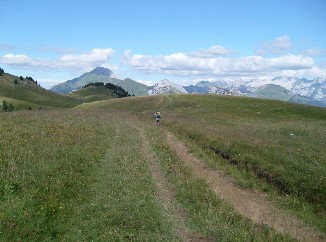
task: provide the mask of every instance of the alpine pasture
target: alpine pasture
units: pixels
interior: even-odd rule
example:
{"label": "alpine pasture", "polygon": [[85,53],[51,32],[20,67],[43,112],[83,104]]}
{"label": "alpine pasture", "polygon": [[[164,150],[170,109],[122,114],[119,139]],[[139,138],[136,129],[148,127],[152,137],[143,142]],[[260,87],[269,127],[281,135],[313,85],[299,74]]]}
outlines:
{"label": "alpine pasture", "polygon": [[[278,101],[211,95],[167,95],[163,96],[133,97],[96,101],[65,109],[0,112],[0,241],[280,241],[313,240],[325,241],[326,225],[325,213],[326,189],[326,142],[326,109],[292,104]],[[239,212],[230,202],[219,196],[206,178],[195,175],[196,171],[187,165],[181,156],[167,140],[167,134],[172,134],[187,148],[187,152],[202,161],[211,172],[221,174],[240,189],[259,194],[266,201],[285,213],[294,217],[304,225],[301,229],[311,236],[304,238],[292,231],[283,231],[275,226],[255,221]],[[159,109],[162,119],[159,129],[154,126],[153,115]]]}

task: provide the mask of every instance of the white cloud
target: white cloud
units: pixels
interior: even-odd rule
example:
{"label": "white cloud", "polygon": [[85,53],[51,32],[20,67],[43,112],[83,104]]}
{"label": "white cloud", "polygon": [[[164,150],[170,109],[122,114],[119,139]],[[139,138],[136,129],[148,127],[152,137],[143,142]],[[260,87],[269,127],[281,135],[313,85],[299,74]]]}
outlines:
{"label": "white cloud", "polygon": [[25,55],[21,55],[7,54],[0,58],[0,63],[8,66],[12,68],[17,68],[30,70],[43,71],[50,71],[57,70],[55,71],[87,70],[105,64],[109,62],[110,58],[114,53],[114,49],[94,49],[88,52],[80,54],[67,54],[55,59],[51,59],[30,57]]}
{"label": "white cloud", "polygon": [[224,47],[219,45],[214,45],[216,46],[211,46],[210,48],[197,51],[190,53],[190,56],[206,58],[209,58],[217,56],[228,55],[232,53],[232,51]]}
{"label": "white cloud", "polygon": [[[294,73],[300,73],[300,71],[313,69],[315,65],[313,58],[300,55],[288,55],[272,58],[267,58],[260,56],[228,57],[201,55],[195,55],[192,53],[205,53],[205,51],[192,52],[188,54],[184,53],[175,53],[168,55],[152,56],[148,55],[134,54],[128,50],[123,54],[123,63],[140,72],[148,74],[160,74],[191,78],[211,78],[223,76],[254,76],[265,75],[274,76],[289,72]],[[210,47],[207,51],[211,49]]]}
{"label": "white cloud", "polygon": [[11,65],[20,65],[18,66],[27,65],[32,65],[32,61],[33,62],[31,58],[25,55],[19,55],[7,54],[3,56],[1,62],[2,64]]}
{"label": "white cloud", "polygon": [[150,81],[142,80],[138,80],[136,81],[142,84],[144,84],[148,86],[151,86],[156,85],[154,84],[158,82],[156,81]]}
{"label": "white cloud", "polygon": [[[122,57],[122,61],[119,66],[111,64],[110,60],[115,52],[112,48],[102,49],[94,49],[87,52],[74,54],[68,51],[56,58],[37,58],[25,55],[7,54],[0,57],[0,63],[6,66],[10,69],[24,70],[32,74],[33,78],[38,76],[40,79],[35,78],[41,83],[48,86],[55,84],[66,78],[72,78],[97,66],[104,66],[109,68],[114,71],[123,70],[127,67],[129,74],[135,71],[141,74],[146,74],[155,76],[155,82],[157,78],[175,78],[192,82],[194,80],[213,80],[219,78],[223,78],[260,77],[265,76],[274,77],[279,75],[305,77],[326,77],[326,67],[317,66],[314,60],[311,56],[324,53],[324,50],[318,49],[308,49],[304,55],[298,55],[284,54],[272,58],[259,55],[236,57],[230,55],[233,51],[222,46],[215,45],[205,49],[196,50],[188,53],[177,52],[166,55],[152,55],[134,54],[129,50],[125,51]],[[281,36],[270,43],[270,50],[284,50],[292,48],[292,44],[287,36]],[[140,79],[146,80],[147,78],[141,77]],[[149,81],[145,84],[151,84]]]}
{"label": "white cloud", "polygon": [[[16,69],[20,71],[20,73],[24,72],[28,75],[32,76],[37,79],[39,84],[47,89],[63,81],[62,78],[73,78],[83,72],[89,71],[98,66],[104,66],[108,67],[112,70],[116,70],[119,68],[115,65],[110,65],[110,58],[115,53],[113,49],[107,48],[109,49],[94,49],[88,52],[77,54],[66,54],[56,58],[37,58],[18,54],[6,54],[0,57],[0,64],[4,65],[6,69]],[[63,52],[68,52],[63,50]]]}
{"label": "white cloud", "polygon": [[325,50],[321,49],[309,49],[305,51],[304,54],[304,55],[311,56],[316,56],[325,54]]}
{"label": "white cloud", "polygon": [[97,65],[102,63],[106,63],[109,59],[109,57],[113,55],[114,51],[111,49],[93,49],[93,50],[87,53],[76,55],[71,54],[67,55],[63,55],[63,56],[59,58],[58,63],[59,63],[63,66],[77,66],[82,64],[83,65]]}
{"label": "white cloud", "polygon": [[282,56],[277,58],[273,58],[269,59],[270,61],[270,65],[271,67],[276,69],[277,70],[302,70],[309,69],[313,68],[314,64],[314,62],[312,58],[303,56],[301,55],[285,55],[287,56]]}
{"label": "white cloud", "polygon": [[43,88],[48,89],[49,89],[54,86],[58,84],[66,81],[67,80],[62,80],[48,79],[44,79],[40,78],[42,79],[37,79],[38,82]]}
{"label": "white cloud", "polygon": [[261,53],[268,53],[279,54],[283,54],[287,51],[292,49],[293,47],[293,45],[290,39],[290,38],[286,35],[275,38],[273,41],[263,43],[263,50],[258,51]]}

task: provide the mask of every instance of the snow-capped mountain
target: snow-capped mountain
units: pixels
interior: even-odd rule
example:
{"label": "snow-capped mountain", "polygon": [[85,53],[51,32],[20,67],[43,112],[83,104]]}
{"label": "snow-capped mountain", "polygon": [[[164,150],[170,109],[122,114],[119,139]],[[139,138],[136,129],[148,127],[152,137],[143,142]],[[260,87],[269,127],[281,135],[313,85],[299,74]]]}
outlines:
{"label": "snow-capped mountain", "polygon": [[309,79],[293,77],[276,77],[271,79],[266,78],[262,79],[234,79],[220,80],[212,82],[206,81],[199,81],[196,85],[184,86],[184,87],[177,85],[170,81],[164,80],[154,85],[147,94],[151,95],[169,93],[190,93],[209,94],[232,95],[241,95],[265,98],[275,99],[312,105],[326,107],[326,78]]}
{"label": "snow-capped mountain", "polygon": [[155,84],[148,92],[149,95],[163,94],[174,93],[188,93],[185,89],[185,88],[170,81],[165,79],[160,82]]}
{"label": "snow-capped mountain", "polygon": [[315,79],[311,79],[292,77],[277,77],[270,79],[255,79],[242,81],[235,83],[239,87],[243,86],[251,93],[255,92],[259,88],[265,85],[272,85],[279,86],[288,90],[294,95],[298,95],[309,98],[312,100],[325,103],[326,105],[326,79],[320,78]]}

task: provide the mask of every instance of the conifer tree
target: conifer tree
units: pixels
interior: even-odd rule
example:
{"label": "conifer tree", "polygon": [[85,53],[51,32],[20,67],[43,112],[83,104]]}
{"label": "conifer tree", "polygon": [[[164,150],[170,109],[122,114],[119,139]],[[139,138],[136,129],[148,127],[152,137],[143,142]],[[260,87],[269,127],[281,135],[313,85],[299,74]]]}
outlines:
{"label": "conifer tree", "polygon": [[4,101],[3,99],[2,103],[1,107],[2,105],[2,110],[6,112],[8,111],[8,105],[5,99]]}

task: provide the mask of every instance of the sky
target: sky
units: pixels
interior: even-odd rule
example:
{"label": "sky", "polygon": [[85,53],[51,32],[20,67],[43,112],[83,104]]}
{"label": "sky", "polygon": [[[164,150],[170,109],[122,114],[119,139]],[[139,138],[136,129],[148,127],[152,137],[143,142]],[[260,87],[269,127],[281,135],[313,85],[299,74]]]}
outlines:
{"label": "sky", "polygon": [[181,85],[192,84],[202,80],[222,80],[244,78],[271,78],[277,76],[287,76],[313,78],[326,77],[326,0],[275,0],[271,1],[253,0],[137,0],[15,0],[0,0],[0,66],[5,72],[19,76],[30,76],[42,86],[46,88],[77,77],[99,66],[110,68],[120,79],[129,78],[149,85],[167,79]]}

